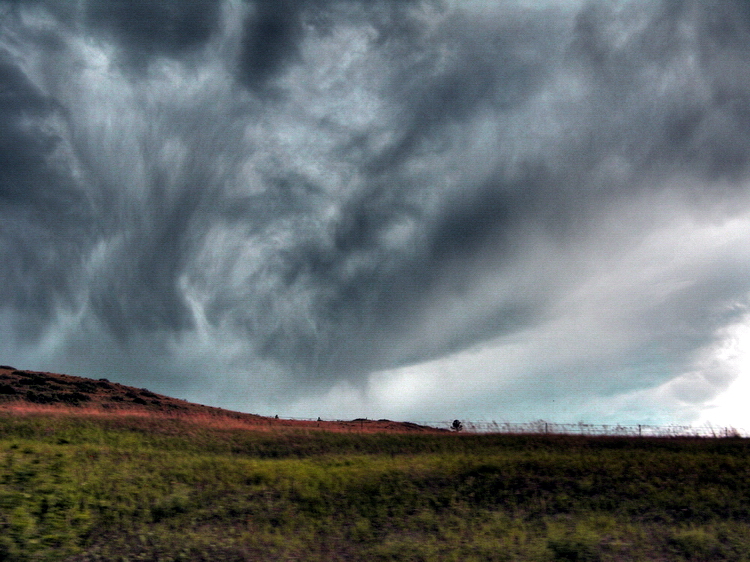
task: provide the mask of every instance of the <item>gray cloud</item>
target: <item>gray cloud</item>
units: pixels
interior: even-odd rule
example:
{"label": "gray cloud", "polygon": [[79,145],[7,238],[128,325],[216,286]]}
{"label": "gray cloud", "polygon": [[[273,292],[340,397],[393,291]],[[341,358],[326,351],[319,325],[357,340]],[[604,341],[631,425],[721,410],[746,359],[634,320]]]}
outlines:
{"label": "gray cloud", "polygon": [[77,191],[65,169],[65,162],[59,162],[56,157],[61,140],[55,129],[55,121],[64,117],[65,110],[32,83],[8,51],[0,51],[0,81],[2,88],[0,99],[0,197],[3,219],[0,226],[4,272],[4,290],[0,296],[1,305],[25,311],[29,315],[21,330],[32,335],[37,333],[46,319],[53,311],[57,301],[68,302],[72,300],[71,274],[66,273],[67,263],[76,262],[87,237],[87,203]]}
{"label": "gray cloud", "polygon": [[103,1],[91,1],[85,3],[82,20],[86,23],[86,28],[95,34],[111,40],[120,46],[125,59],[128,63],[142,64],[155,56],[179,56],[203,46],[210,38],[217,27],[220,14],[221,3],[208,0],[156,0],[149,2],[129,2],[125,0]]}
{"label": "gray cloud", "polygon": [[[570,395],[572,401],[635,392],[679,379],[743,317],[749,290],[739,224],[748,218],[748,49],[750,14],[743,2],[590,2],[505,4],[321,0],[265,2],[79,2],[75,6],[41,2],[2,2],[0,26],[0,247],[7,278],[0,296],[4,329],[13,335],[2,351],[38,366],[95,375],[110,368],[151,386],[213,385],[206,399],[230,403],[221,388],[255,388],[254,404],[302,404],[344,384],[369,394],[358,406],[375,408],[384,392],[435,372],[463,372],[483,391],[455,391],[455,405],[488,416],[508,388],[551,413],[553,396]],[[427,415],[433,390],[409,410]],[[718,393],[732,378],[727,374],[708,386]],[[588,333],[596,351],[581,343]]]}

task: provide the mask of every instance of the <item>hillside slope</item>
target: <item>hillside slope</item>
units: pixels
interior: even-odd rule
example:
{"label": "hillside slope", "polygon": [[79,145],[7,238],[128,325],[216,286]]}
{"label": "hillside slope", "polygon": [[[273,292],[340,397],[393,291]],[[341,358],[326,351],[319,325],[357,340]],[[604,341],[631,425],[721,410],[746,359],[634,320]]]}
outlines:
{"label": "hillside slope", "polygon": [[205,407],[151,392],[144,388],[137,388],[111,382],[106,379],[95,380],[76,376],[44,372],[18,370],[8,366],[0,366],[0,403],[11,403],[21,401],[35,404],[97,407],[105,409],[112,408],[134,408],[161,411],[185,412]]}
{"label": "hillside slope", "polygon": [[0,409],[26,409],[30,407],[63,410],[74,413],[105,414],[137,413],[143,415],[212,418],[231,418],[249,427],[274,427],[311,428],[335,431],[383,431],[406,432],[434,432],[443,430],[406,422],[396,422],[389,420],[369,420],[365,419],[328,421],[315,421],[282,419],[232,411],[198,404],[152,392],[147,389],[128,386],[113,382],[103,378],[98,380],[64,374],[14,369],[7,365],[0,365]]}

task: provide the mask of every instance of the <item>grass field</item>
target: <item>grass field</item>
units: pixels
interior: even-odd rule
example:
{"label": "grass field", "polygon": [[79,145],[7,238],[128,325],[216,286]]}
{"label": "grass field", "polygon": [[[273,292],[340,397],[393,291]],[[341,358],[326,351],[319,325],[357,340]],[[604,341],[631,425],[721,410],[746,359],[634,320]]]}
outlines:
{"label": "grass field", "polygon": [[64,411],[0,410],[0,560],[532,560],[536,561],[659,560],[750,560],[750,442],[743,439],[656,439],[543,436],[331,432],[283,428],[267,431],[240,429],[232,418],[181,418],[140,413],[78,413],[70,407]]}

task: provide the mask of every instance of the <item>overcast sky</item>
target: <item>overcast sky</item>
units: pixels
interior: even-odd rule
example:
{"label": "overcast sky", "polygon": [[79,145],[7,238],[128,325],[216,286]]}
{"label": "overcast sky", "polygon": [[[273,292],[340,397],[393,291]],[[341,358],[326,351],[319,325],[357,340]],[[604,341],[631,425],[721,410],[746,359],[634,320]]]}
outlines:
{"label": "overcast sky", "polygon": [[750,428],[743,398],[750,395],[750,7],[746,0],[142,0],[0,0],[0,362],[22,368],[101,377],[198,402],[267,415],[335,418],[452,419],[613,423],[718,423]]}

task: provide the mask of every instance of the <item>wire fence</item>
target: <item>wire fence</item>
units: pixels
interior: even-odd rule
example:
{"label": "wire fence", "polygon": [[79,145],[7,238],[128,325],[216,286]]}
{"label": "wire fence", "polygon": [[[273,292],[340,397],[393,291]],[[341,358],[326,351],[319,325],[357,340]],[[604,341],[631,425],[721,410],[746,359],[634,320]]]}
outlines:
{"label": "wire fence", "polygon": [[628,425],[616,424],[554,423],[541,420],[523,423],[509,422],[453,420],[455,421],[427,421],[418,423],[436,428],[475,433],[532,434],[612,436],[645,437],[748,437],[748,432],[743,429],[716,426],[709,424],[699,426],[683,425],[661,425],[639,424]]}
{"label": "wire fence", "polygon": [[[533,434],[642,437],[692,437],[715,438],[750,438],[750,433],[744,429],[727,426],[719,426],[708,423],[700,426],[684,425],[624,424],[593,424],[581,422],[575,423],[555,423],[542,420],[526,422],[469,421],[464,420],[442,420],[438,421],[412,421],[408,423],[449,431],[482,434]],[[354,431],[358,426],[355,422],[368,422],[377,421],[363,418],[352,420],[321,418],[286,418],[301,421],[336,422],[352,425]],[[376,420],[385,423],[391,420]]]}

